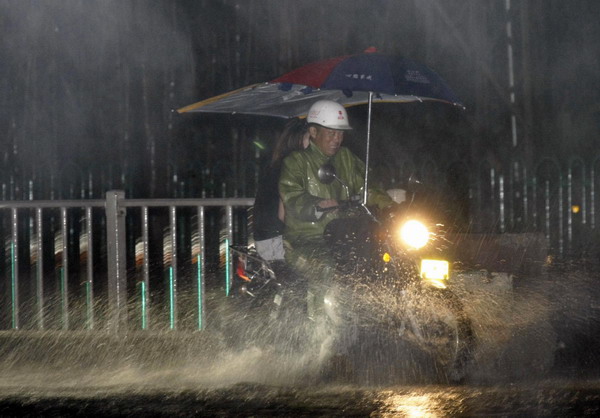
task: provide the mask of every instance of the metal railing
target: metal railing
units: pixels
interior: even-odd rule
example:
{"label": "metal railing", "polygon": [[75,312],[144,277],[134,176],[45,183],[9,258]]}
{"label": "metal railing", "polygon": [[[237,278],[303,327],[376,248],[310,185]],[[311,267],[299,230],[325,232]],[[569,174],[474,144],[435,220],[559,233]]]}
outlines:
{"label": "metal railing", "polygon": [[[247,208],[254,203],[250,198],[168,199],[127,199],[122,191],[109,191],[105,199],[91,200],[0,201],[0,230],[4,243],[0,250],[0,300],[0,329],[95,329],[104,327],[111,330],[127,328],[153,329],[164,327],[171,329],[203,329],[206,325],[206,284],[228,293],[232,277],[228,249],[229,244],[245,244],[249,238]],[[501,165],[483,161],[475,172],[468,164],[459,162],[440,168],[432,162],[424,163],[418,175],[429,182],[450,186],[449,178],[460,186],[465,185],[463,199],[469,207],[469,228],[475,231],[505,233],[544,232],[551,254],[568,256],[577,254],[596,237],[600,203],[595,194],[600,183],[600,157],[590,161],[571,159],[566,165],[555,159],[542,159],[531,168],[517,159]],[[398,174],[402,176],[415,170],[415,166],[405,163]]]}
{"label": "metal railing", "polygon": [[473,187],[470,192],[471,200],[472,219],[481,229],[490,230],[493,226],[499,233],[512,232],[527,232],[536,231],[543,232],[550,246],[551,253],[561,256],[578,256],[597,235],[598,213],[598,201],[596,192],[600,179],[598,174],[599,158],[587,164],[580,158],[572,158],[564,165],[557,159],[543,158],[531,170],[518,160],[513,160],[501,171],[493,168],[491,164],[483,162],[478,176],[471,180]]}
{"label": "metal railing", "polygon": [[[206,295],[207,265],[211,264],[213,274],[224,278],[224,292],[229,292],[232,275],[228,248],[230,244],[245,242],[247,238],[247,208],[253,204],[253,199],[246,198],[216,199],[126,199],[123,191],[108,191],[105,200],[25,201],[0,202],[1,226],[5,240],[4,253],[5,267],[2,272],[0,318],[3,329],[91,329],[104,328],[115,331],[136,327],[142,329],[161,327],[177,330],[184,315],[179,312],[180,294],[180,279],[185,281],[186,308],[193,307],[193,321],[187,321],[186,328],[203,329],[206,325]],[[213,261],[207,261],[207,235],[212,245]],[[150,321],[153,310],[166,321]],[[150,299],[153,292],[158,295],[153,307]],[[211,231],[205,225],[210,211]],[[155,243],[157,236],[161,246]],[[186,318],[191,317],[186,309]]]}
{"label": "metal railing", "polygon": [[475,166],[465,161],[451,160],[440,165],[431,160],[426,160],[417,165],[412,164],[410,160],[398,162],[389,167],[378,167],[385,172],[384,180],[393,184],[398,179],[408,178],[412,173],[433,189],[443,191],[457,203],[465,207],[465,231],[488,233],[519,233],[542,232],[546,238],[551,254],[560,257],[579,257],[586,254],[587,248],[596,241],[600,233],[596,227],[600,222],[600,200],[597,196],[597,191],[600,186],[600,157],[584,159],[575,157],[565,159],[542,157],[527,166],[518,156],[502,162],[482,160]]}

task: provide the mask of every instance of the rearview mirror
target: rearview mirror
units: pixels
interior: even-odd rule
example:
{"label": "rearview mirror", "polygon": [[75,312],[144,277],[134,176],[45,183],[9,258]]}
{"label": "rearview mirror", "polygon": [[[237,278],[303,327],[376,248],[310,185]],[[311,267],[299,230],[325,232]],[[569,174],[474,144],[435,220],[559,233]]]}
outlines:
{"label": "rearview mirror", "polygon": [[329,184],[333,182],[336,178],[336,172],[334,166],[330,164],[325,164],[319,168],[318,171],[318,177],[320,181],[324,184]]}
{"label": "rearview mirror", "polygon": [[320,181],[324,184],[329,184],[336,180],[341,184],[344,189],[346,193],[346,198],[350,200],[350,191],[348,185],[345,183],[337,176],[336,171],[334,166],[328,163],[320,167],[317,174]]}

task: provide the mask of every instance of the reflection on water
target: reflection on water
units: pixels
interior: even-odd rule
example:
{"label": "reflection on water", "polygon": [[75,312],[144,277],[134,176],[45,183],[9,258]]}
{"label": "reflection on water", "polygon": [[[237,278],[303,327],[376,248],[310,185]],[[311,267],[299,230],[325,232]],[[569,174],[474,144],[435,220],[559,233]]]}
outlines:
{"label": "reflection on water", "polygon": [[128,379],[120,380],[121,384],[96,386],[89,380],[84,386],[53,387],[52,376],[38,376],[40,385],[43,381],[47,388],[23,386],[16,380],[11,388],[6,380],[0,389],[0,416],[7,416],[151,416],[179,417],[196,416],[325,417],[483,417],[496,416],[511,417],[534,416],[596,416],[600,408],[600,387],[597,382],[584,382],[548,381],[535,384],[481,387],[463,386],[401,386],[385,388],[367,388],[348,385],[280,386],[246,383],[215,387],[194,386],[181,387],[173,374],[170,388],[168,374],[153,382],[155,376],[147,375],[148,381],[134,384]]}
{"label": "reflection on water", "polygon": [[397,388],[393,390],[382,391],[379,396],[379,400],[381,404],[378,409],[376,416],[385,417],[401,417],[418,418],[425,417],[432,418],[461,415],[464,411],[463,403],[466,398],[465,392],[453,387],[449,386],[447,387],[436,387],[414,388],[407,390],[403,388]]}
{"label": "reflection on water", "polygon": [[381,417],[396,416],[400,414],[407,417],[414,418],[430,417],[435,418],[440,417],[439,413],[440,405],[435,402],[436,400],[429,395],[422,394],[420,395],[411,394],[407,395],[400,395],[394,394],[384,401],[386,401],[385,407],[380,409],[382,413]]}

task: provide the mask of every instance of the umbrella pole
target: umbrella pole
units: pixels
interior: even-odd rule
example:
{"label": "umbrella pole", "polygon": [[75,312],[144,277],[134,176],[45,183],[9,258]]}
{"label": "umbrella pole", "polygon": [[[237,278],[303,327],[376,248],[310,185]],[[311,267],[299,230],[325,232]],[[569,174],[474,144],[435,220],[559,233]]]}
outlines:
{"label": "umbrella pole", "polygon": [[373,91],[372,93],[370,90],[368,100],[368,110],[367,133],[366,147],[365,164],[364,186],[363,195],[363,204],[366,208],[368,193],[368,185],[369,167],[370,145],[371,120]]}

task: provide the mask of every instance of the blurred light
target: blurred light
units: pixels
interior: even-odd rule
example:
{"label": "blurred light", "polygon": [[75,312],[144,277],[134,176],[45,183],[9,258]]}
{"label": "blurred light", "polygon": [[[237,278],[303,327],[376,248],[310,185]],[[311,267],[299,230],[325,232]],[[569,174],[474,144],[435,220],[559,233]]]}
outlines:
{"label": "blurred light", "polygon": [[580,206],[578,205],[572,205],[572,209],[571,207],[572,213],[576,214],[580,212]]}
{"label": "blurred light", "polygon": [[439,260],[423,259],[421,262],[421,277],[425,279],[440,280],[444,280],[448,278],[449,272],[449,263],[444,260]]}
{"label": "blurred light", "polygon": [[410,247],[414,249],[419,249],[426,245],[429,240],[429,236],[430,234],[426,226],[422,223],[418,221],[414,220],[410,220],[403,224],[400,230],[400,236],[403,242]]}
{"label": "blurred light", "polygon": [[383,254],[382,258],[385,263],[389,263],[391,259],[391,258],[390,254],[386,252],[386,253]]}

